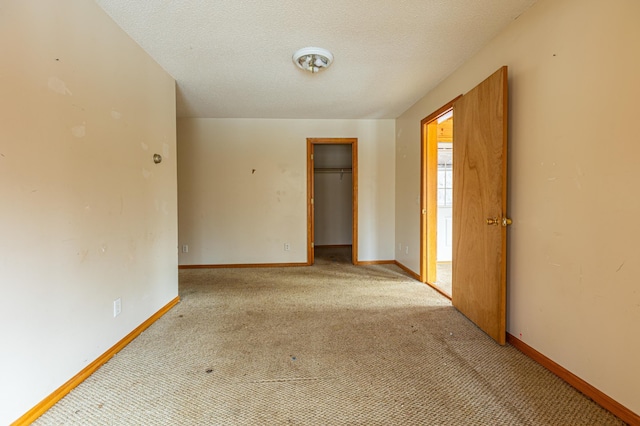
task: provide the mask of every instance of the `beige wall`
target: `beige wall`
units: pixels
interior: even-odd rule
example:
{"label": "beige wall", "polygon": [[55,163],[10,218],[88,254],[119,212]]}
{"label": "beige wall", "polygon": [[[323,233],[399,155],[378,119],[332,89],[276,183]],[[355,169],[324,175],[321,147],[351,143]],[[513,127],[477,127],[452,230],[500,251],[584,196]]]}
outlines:
{"label": "beige wall", "polygon": [[[175,82],[111,21],[94,2],[81,0],[41,1],[0,1],[0,235],[0,286],[4,302],[0,311],[0,424],[7,424],[25,413],[177,296],[177,223],[175,133]],[[113,318],[113,300],[122,299],[122,314]],[[161,165],[153,165],[152,154],[157,152],[165,156]]]}
{"label": "beige wall", "polygon": [[[307,232],[306,173],[306,137],[358,137],[359,209],[359,260],[392,260],[394,240],[394,166],[394,120],[371,120],[179,119],[178,124],[179,224],[180,245],[189,245],[189,252],[180,254],[180,264],[214,264],[291,263],[306,262]],[[284,243],[290,243],[290,251],[284,251]]]}
{"label": "beige wall", "polygon": [[[640,414],[640,371],[637,361],[640,350],[640,288],[637,281],[640,274],[640,204],[637,187],[640,180],[640,147],[637,129],[640,65],[640,2],[633,0],[541,0],[480,52],[397,120],[396,241],[418,244],[419,224],[415,201],[419,194],[419,121],[456,96],[470,89],[503,64],[510,67],[510,170],[509,211],[515,222],[509,232],[508,331],[632,410]],[[418,258],[416,253],[400,260],[418,273]]]}

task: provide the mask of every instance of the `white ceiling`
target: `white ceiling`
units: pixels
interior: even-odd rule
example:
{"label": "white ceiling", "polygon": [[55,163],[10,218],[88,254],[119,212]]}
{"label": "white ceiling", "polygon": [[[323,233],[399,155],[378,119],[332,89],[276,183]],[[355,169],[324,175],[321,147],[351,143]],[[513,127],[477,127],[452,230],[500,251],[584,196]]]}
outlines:
{"label": "white ceiling", "polygon": [[[503,28],[533,4],[536,0],[194,0],[96,0],[99,5],[177,81],[177,113],[179,117],[236,118],[396,118],[469,58]],[[296,67],[291,58],[297,49],[308,46],[324,47],[334,54],[334,63],[327,70],[312,75]]]}

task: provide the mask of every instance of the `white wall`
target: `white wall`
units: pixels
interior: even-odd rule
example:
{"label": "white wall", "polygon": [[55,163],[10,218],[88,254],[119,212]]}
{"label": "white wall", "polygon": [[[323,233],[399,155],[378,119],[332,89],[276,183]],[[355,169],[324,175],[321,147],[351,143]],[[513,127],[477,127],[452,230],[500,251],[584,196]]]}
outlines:
{"label": "white wall", "polygon": [[[509,232],[508,321],[507,331],[634,411],[640,414],[640,370],[636,361],[640,350],[640,286],[640,245],[640,201],[637,188],[640,177],[640,146],[637,134],[640,64],[640,2],[633,0],[540,0],[501,34],[397,120],[396,191],[396,241],[417,245],[419,232],[418,217],[420,120],[458,95],[464,93],[501,66],[510,66],[510,167],[509,210],[514,222]],[[396,257],[417,273],[419,262],[417,253]]]}
{"label": "white wall", "polygon": [[[180,245],[189,245],[189,253],[180,253],[180,265],[210,264],[297,263],[306,262],[307,233],[306,170],[306,137],[358,137],[359,187],[359,261],[393,259],[395,199],[394,120],[303,120],[281,119],[178,119],[179,225]],[[290,251],[284,251],[284,243],[290,243]]]}
{"label": "white wall", "polygon": [[[0,1],[0,243],[0,285],[4,302],[0,314],[0,424],[8,424],[28,411],[177,296],[177,191],[175,145],[175,82],[111,21],[95,3],[83,0],[37,1]],[[122,299],[122,314],[113,318],[113,300]],[[165,156],[161,165],[153,165],[152,154],[157,152]]]}

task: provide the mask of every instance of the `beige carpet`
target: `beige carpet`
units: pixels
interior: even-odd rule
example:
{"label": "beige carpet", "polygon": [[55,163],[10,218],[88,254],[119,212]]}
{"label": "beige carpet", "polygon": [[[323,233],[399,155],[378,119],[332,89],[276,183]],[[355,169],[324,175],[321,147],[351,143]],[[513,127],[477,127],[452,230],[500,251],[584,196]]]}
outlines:
{"label": "beige carpet", "polygon": [[436,267],[437,267],[436,274],[436,281],[435,285],[440,289],[450,296],[452,295],[452,262],[437,262]]}
{"label": "beige carpet", "polygon": [[449,301],[427,286],[414,281],[395,266],[355,267],[330,258],[318,258],[315,267],[240,269],[184,270],[180,272],[180,303],[43,416],[35,425],[620,425],[620,421],[512,347],[500,347],[451,307]]}

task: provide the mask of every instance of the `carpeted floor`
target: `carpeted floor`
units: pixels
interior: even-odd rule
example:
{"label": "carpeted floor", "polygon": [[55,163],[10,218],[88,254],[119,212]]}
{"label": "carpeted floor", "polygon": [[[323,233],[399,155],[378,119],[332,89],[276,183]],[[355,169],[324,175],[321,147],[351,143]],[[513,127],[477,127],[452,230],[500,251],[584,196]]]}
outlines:
{"label": "carpeted floor", "polygon": [[436,281],[435,285],[444,292],[450,296],[452,295],[452,262],[437,262],[436,267],[437,267],[436,276]]}
{"label": "carpeted floor", "polygon": [[354,266],[330,257],[321,257],[317,251],[315,267],[243,269],[180,270],[180,303],[38,420],[35,425],[619,425],[623,423],[512,347],[499,347],[458,312],[434,290],[411,279],[395,266]]}

